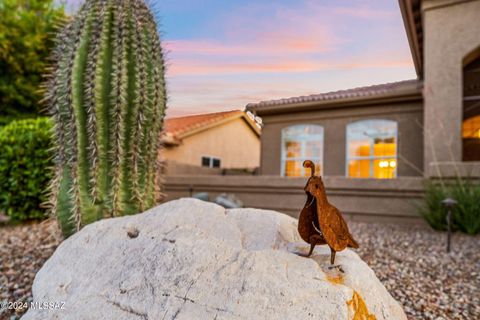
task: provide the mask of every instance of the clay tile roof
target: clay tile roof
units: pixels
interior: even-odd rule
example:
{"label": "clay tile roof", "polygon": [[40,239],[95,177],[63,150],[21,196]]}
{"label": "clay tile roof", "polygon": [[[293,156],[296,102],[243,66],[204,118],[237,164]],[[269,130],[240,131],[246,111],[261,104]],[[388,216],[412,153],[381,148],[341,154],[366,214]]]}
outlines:
{"label": "clay tile roof", "polygon": [[195,115],[172,118],[165,119],[164,129],[164,133],[168,135],[173,136],[180,139],[184,136],[201,129],[207,127],[231,118],[235,118],[244,116],[245,114],[242,110],[234,110],[230,111]]}
{"label": "clay tile roof", "polygon": [[247,109],[251,108],[255,109],[259,107],[276,106],[291,104],[334,100],[358,98],[360,99],[366,97],[388,94],[411,90],[420,90],[421,86],[421,82],[416,79],[408,80],[383,84],[355,88],[311,95],[305,96],[294,97],[283,99],[263,101],[256,103],[250,103],[247,105]]}

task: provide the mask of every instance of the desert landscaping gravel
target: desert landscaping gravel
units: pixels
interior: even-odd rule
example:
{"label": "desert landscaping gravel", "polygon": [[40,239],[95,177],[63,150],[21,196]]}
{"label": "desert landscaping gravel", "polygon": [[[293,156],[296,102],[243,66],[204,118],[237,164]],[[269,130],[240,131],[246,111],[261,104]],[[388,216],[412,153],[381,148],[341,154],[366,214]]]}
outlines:
{"label": "desert landscaping gravel", "polygon": [[[54,220],[39,222],[16,226],[0,226],[0,309],[2,301],[28,303],[32,300],[31,287],[36,273],[47,259],[51,256],[60,242],[61,237],[56,224]],[[0,311],[0,320],[9,320],[18,319],[27,309],[21,309],[11,310],[6,310]]]}
{"label": "desert landscaping gravel", "polygon": [[[449,255],[445,251],[445,233],[433,231],[423,226],[407,226],[403,225],[350,223],[351,232],[361,245],[357,252],[370,266],[395,299],[402,304],[409,319],[480,319],[480,236],[473,237],[455,233],[452,240],[452,251]],[[54,251],[61,240],[54,220],[44,222],[18,226],[0,226],[0,301],[31,301],[31,287],[35,274]],[[18,319],[23,311],[2,310],[0,314],[0,319]]]}
{"label": "desert landscaping gravel", "polygon": [[447,319],[480,319],[480,235],[472,236],[456,233],[452,236],[452,249],[450,253],[446,254],[446,233],[434,231],[427,227],[399,225],[350,223],[351,232],[358,240],[360,247],[357,252],[365,262],[369,264],[383,284],[396,300],[401,303],[409,319],[432,319],[436,320]]}

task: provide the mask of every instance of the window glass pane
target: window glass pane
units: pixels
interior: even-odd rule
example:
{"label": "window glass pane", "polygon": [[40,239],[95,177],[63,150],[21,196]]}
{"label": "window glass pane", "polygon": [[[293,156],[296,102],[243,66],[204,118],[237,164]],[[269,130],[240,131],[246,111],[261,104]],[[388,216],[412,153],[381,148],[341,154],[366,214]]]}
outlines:
{"label": "window glass pane", "polygon": [[310,170],[307,171],[302,167],[303,161],[308,159],[314,161],[320,170],[322,166],[323,152],[323,127],[318,125],[295,125],[282,130],[282,164],[283,170],[282,174],[285,176],[297,176],[310,175]]}
{"label": "window glass pane", "polygon": [[284,175],[288,177],[298,177],[302,175],[302,161],[298,161],[288,160],[286,161],[285,162],[285,170]]}
{"label": "window glass pane", "polygon": [[375,139],[374,144],[374,150],[373,155],[376,156],[395,156],[396,152],[396,146],[394,137],[390,137],[388,138],[379,138]]}
{"label": "window glass pane", "polygon": [[350,160],[349,163],[348,169],[349,177],[358,178],[366,178],[370,177],[370,160]]}
{"label": "window glass pane", "polygon": [[[347,126],[347,161],[348,165],[346,174],[350,177],[394,178],[396,174],[396,157],[397,143],[396,139],[397,133],[397,122],[388,120],[365,120],[352,123]],[[391,167],[390,164],[391,160],[393,161]],[[364,158],[365,160],[356,158]]]}
{"label": "window glass pane", "polygon": [[286,157],[289,158],[300,157],[301,155],[301,145],[299,142],[291,141],[286,141],[285,145],[286,151]]}
{"label": "window glass pane", "polygon": [[323,144],[322,141],[308,141],[306,142],[305,151],[305,157],[306,159],[315,158],[321,158],[322,156],[322,148]]}
{"label": "window glass pane", "polygon": [[480,161],[480,116],[476,116],[464,120],[463,125],[462,131],[463,143],[463,161]]}
{"label": "window glass pane", "polygon": [[202,157],[201,161],[202,165],[202,166],[206,167],[210,167],[210,158],[208,157]]}
{"label": "window glass pane", "polygon": [[393,158],[387,159],[389,158],[384,158],[386,159],[380,159],[374,160],[374,178],[383,179],[387,179],[394,178],[395,176],[396,160]]}
{"label": "window glass pane", "polygon": [[215,159],[214,157],[213,162],[213,168],[219,168],[220,166],[220,159]]}
{"label": "window glass pane", "polygon": [[463,138],[473,138],[480,139],[480,116],[476,116],[471,118],[464,120],[463,125],[463,135],[462,133]]}
{"label": "window glass pane", "polygon": [[349,147],[349,155],[357,157],[362,156],[370,156],[370,142],[367,138],[362,140],[351,140],[348,145]]}

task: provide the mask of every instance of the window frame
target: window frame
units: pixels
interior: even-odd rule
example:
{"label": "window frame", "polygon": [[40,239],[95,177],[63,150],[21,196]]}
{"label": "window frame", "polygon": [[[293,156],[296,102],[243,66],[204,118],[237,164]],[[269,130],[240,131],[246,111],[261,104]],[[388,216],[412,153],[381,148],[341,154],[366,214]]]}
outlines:
{"label": "window frame", "polygon": [[[381,121],[387,122],[395,124],[395,132],[394,136],[395,142],[395,159],[396,165],[394,169],[394,175],[392,179],[396,179],[398,176],[398,151],[399,147],[398,138],[398,121],[389,119],[381,119],[375,118],[371,119],[366,119],[358,120],[351,122],[346,125],[345,132],[346,145],[345,154],[345,177],[352,179],[383,179],[381,178],[374,178],[374,161],[382,159],[391,159],[393,156],[376,156],[372,155],[374,146],[375,144],[373,140],[370,141],[370,156],[356,156],[350,157],[349,152],[350,143],[349,134],[348,130],[351,125],[357,124],[362,122]],[[349,163],[353,160],[369,160],[369,177],[355,177],[349,176]]]}
{"label": "window frame", "polygon": [[[315,163],[320,165],[320,169],[319,174],[322,175],[323,173],[324,162],[323,164],[324,157],[324,153],[325,131],[324,126],[319,124],[307,123],[300,124],[295,124],[282,128],[281,133],[281,160],[280,173],[281,177],[293,177],[291,176],[286,176],[285,171],[286,161],[300,161],[311,160]],[[313,126],[321,128],[321,157],[308,157],[308,160],[305,154],[305,145],[307,141],[318,141],[313,139],[311,140],[295,140],[301,142],[301,149],[300,147],[301,157],[286,157],[286,150],[285,145],[286,131],[291,128],[298,127],[303,127],[306,126]],[[305,168],[301,167],[301,175],[298,177],[303,177],[305,172]]]}
{"label": "window frame", "polygon": [[[206,155],[202,155],[201,158],[201,167],[208,168],[221,168],[221,158],[219,157],[212,156]],[[209,166],[204,166],[203,164],[203,160],[204,158],[208,158],[209,160]],[[214,160],[218,160],[219,162],[219,167],[214,167],[213,164]]]}

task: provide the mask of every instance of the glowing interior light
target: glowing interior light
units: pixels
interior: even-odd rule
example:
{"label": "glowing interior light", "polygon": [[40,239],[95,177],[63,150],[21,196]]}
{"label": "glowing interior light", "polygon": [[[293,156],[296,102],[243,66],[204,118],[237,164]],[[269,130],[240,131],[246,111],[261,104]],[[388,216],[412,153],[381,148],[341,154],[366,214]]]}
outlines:
{"label": "glowing interior light", "polygon": [[396,166],[396,161],[392,160],[393,161],[390,161],[389,165],[391,166],[389,167],[395,168]]}

